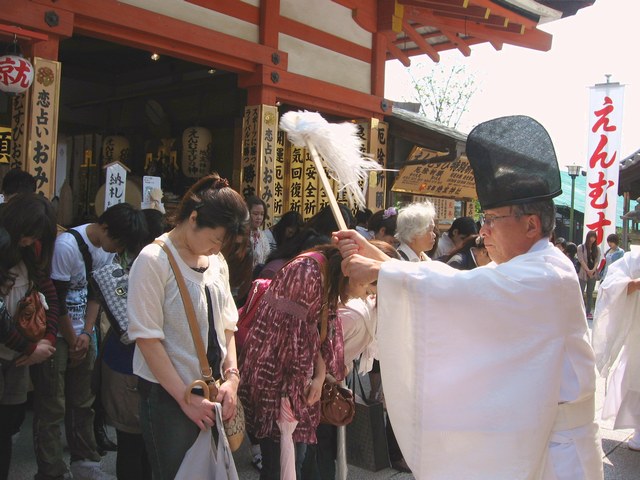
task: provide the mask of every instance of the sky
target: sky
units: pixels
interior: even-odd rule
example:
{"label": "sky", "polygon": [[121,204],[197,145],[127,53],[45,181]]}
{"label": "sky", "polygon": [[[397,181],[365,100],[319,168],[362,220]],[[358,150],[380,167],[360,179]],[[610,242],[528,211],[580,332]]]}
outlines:
{"label": "sky", "polygon": [[[640,148],[640,63],[638,59],[638,31],[637,22],[640,17],[640,0],[596,0],[594,5],[578,11],[576,15],[537,27],[553,35],[551,51],[543,52],[505,44],[501,51],[497,51],[489,44],[472,45],[470,58],[457,51],[441,52],[441,63],[445,65],[466,65],[466,69],[476,77],[479,88],[457,128],[466,134],[477,124],[489,119],[507,115],[528,115],[539,121],[549,132],[553,141],[561,168],[574,163],[584,167],[587,163],[587,144],[589,87],[606,81],[605,74],[611,74],[610,81],[625,85],[621,141],[620,158],[625,158]],[[387,61],[385,97],[397,101],[410,101],[413,90],[407,69],[397,60]],[[426,56],[412,57],[412,64],[424,65],[426,70],[434,63]]]}

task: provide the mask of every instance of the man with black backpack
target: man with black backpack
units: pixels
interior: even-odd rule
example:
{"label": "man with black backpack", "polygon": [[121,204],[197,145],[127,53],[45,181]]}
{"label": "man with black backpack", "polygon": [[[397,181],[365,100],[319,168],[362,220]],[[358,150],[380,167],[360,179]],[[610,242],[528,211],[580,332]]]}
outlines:
{"label": "man with black backpack", "polygon": [[75,227],[57,237],[52,264],[52,278],[59,297],[61,315],[59,319],[60,331],[56,351],[49,361],[33,367],[32,374],[34,385],[34,444],[38,469],[36,479],[51,479],[64,478],[68,471],[63,455],[60,433],[60,422],[65,421],[66,435],[71,457],[71,471],[75,479],[105,479],[114,477],[102,471],[93,428],[94,412],[91,408],[95,398],[91,388],[91,380],[96,354],[96,346],[94,342],[94,327],[99,309],[87,281],[88,276],[93,270],[113,261],[115,254],[124,251],[135,251],[141,247],[146,230],[146,223],[143,214],[129,204],[123,203],[108,208],[95,222]]}

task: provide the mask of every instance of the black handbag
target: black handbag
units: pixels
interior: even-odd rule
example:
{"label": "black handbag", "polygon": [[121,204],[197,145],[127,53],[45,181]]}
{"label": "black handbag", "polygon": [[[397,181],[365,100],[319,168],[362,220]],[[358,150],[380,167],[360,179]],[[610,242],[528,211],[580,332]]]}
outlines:
{"label": "black handbag", "polygon": [[[356,368],[354,368],[353,377],[353,387],[355,394],[355,415],[352,422],[346,426],[346,440],[347,460],[349,464],[374,472],[391,467],[389,456],[386,434],[383,403],[379,401],[368,401]],[[359,392],[356,391],[356,383],[359,387]]]}

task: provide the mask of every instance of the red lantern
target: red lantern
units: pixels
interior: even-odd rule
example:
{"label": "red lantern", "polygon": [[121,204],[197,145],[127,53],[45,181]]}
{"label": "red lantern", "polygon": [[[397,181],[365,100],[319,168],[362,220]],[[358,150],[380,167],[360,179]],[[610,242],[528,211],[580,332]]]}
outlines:
{"label": "red lantern", "polygon": [[25,58],[21,56],[12,54],[0,56],[0,90],[8,93],[19,94],[24,92],[30,87],[33,82],[34,76],[34,69],[31,63]]}

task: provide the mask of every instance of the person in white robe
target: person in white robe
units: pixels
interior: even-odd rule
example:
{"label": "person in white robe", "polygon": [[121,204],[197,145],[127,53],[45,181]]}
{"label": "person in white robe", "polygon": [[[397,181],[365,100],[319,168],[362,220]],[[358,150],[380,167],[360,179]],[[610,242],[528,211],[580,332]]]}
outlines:
{"label": "person in white robe", "polygon": [[473,169],[479,200],[483,209],[481,234],[493,263],[468,271],[456,270],[441,262],[398,262],[384,256],[351,230],[333,234],[343,255],[343,271],[353,281],[363,283],[378,281],[378,347],[388,411],[404,456],[416,478],[434,480],[599,480],[603,478],[602,451],[594,414],[595,364],[578,279],[571,261],[548,241],[555,225],[555,208],[551,199],[561,193],[557,162],[550,138],[542,126],[528,117],[516,116],[493,120],[477,126],[468,136],[466,153]]}
{"label": "person in white robe", "polygon": [[633,251],[626,254],[616,262],[609,266],[607,275],[599,288],[594,319],[592,343],[596,356],[596,363],[598,370],[603,377],[607,377],[608,383],[602,414],[604,420],[614,420],[614,429],[634,429],[634,435],[628,440],[628,447],[632,450],[640,451],[640,271],[640,251]]}

